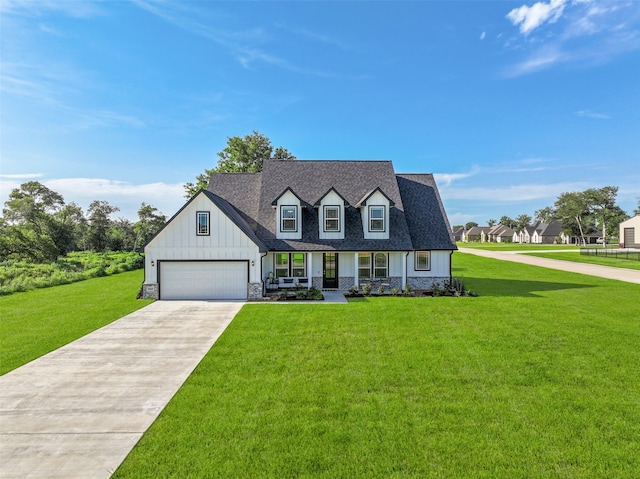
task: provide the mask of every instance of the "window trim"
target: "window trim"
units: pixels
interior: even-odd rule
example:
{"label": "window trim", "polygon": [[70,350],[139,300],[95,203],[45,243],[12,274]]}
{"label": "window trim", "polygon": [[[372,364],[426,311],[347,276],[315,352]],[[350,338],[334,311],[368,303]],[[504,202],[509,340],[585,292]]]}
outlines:
{"label": "window trim", "polygon": [[[414,256],[414,270],[417,271],[430,271],[431,269],[430,251],[415,251]],[[427,266],[428,267],[424,268],[419,267],[418,262],[418,256],[421,254],[426,254]]]}
{"label": "window trim", "polygon": [[[377,251],[373,252],[358,252],[358,279],[377,280],[383,279],[389,277],[389,253],[382,251]],[[376,269],[383,269],[376,267],[375,260],[377,254],[383,254],[385,258],[385,266],[384,268],[386,274],[382,276],[376,276]],[[360,266],[360,258],[368,258],[368,266]],[[359,270],[367,268],[369,272],[367,276],[362,276]]]}
{"label": "window trim", "polygon": [[[274,253],[274,262],[273,269],[274,277],[278,278],[281,277],[307,277],[307,254],[303,252],[293,252],[289,253],[283,252],[278,253]],[[301,254],[303,259],[303,266],[294,266],[294,255]],[[285,256],[287,260],[286,264],[278,264],[278,261],[281,256]],[[286,274],[283,276],[278,276],[277,272],[280,270],[284,271],[286,267]],[[301,271],[304,273],[297,276],[294,274],[294,270]]]}
{"label": "window trim", "polygon": [[[280,205],[280,231],[283,233],[298,233],[298,205]],[[284,209],[293,209],[294,217],[292,218],[284,218]],[[294,228],[284,228],[284,221],[293,221],[295,226]]]}
{"label": "window trim", "polygon": [[[372,253],[373,274],[373,278],[376,279],[389,278],[389,257],[388,253],[377,251],[379,252]],[[376,266],[376,258],[379,254],[383,255],[385,259],[385,265],[384,267],[385,274],[380,276],[376,276],[376,270],[383,268]]]}
{"label": "window trim", "polygon": [[[370,233],[386,233],[386,218],[387,216],[386,211],[386,207],[383,205],[370,205],[368,212],[368,228]],[[377,221],[382,220],[382,229],[372,229],[372,221]],[[372,218],[372,212],[374,209],[378,210],[378,209],[382,211],[382,218]]]}
{"label": "window trim", "polygon": [[[323,208],[323,232],[328,233],[341,233],[341,217],[340,206],[336,205],[325,205]],[[336,221],[337,225],[336,229],[331,229],[327,228],[327,220]],[[336,218],[328,218],[326,212],[330,210],[338,212]]]}
{"label": "window trim", "polygon": [[[196,236],[210,236],[211,227],[210,224],[210,211],[196,211]],[[202,217],[206,218],[206,232],[201,232],[201,227],[200,218]]]}

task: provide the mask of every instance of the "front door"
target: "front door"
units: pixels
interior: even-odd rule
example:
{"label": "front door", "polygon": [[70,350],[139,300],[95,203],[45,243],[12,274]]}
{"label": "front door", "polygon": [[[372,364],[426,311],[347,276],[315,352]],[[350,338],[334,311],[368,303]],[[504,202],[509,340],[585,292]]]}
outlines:
{"label": "front door", "polygon": [[338,253],[324,253],[323,258],[323,289],[338,289]]}

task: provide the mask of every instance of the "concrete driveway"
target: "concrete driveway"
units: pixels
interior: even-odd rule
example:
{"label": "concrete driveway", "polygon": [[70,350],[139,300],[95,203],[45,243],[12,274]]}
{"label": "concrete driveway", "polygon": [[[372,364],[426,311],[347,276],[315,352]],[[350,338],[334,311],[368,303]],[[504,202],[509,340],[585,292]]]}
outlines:
{"label": "concrete driveway", "polygon": [[[524,251],[513,251],[505,252],[467,248],[459,248],[459,252],[480,256],[538,266],[553,269],[576,273],[633,283],[640,284],[640,271],[622,268],[610,267],[598,265],[530,256],[526,255]],[[550,252],[562,252],[556,250]],[[533,252],[544,252],[542,251],[530,251]]]}
{"label": "concrete driveway", "polygon": [[242,306],[241,302],[158,301],[107,326],[0,377],[0,478],[108,478],[119,465],[225,329]]}

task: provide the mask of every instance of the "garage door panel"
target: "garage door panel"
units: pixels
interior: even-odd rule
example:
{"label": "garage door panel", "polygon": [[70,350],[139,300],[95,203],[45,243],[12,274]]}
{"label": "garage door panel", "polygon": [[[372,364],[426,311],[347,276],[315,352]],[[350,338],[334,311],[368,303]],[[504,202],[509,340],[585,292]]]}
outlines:
{"label": "garage door panel", "polygon": [[239,261],[235,262],[216,262],[205,261],[201,262],[160,262],[160,299],[247,299],[247,263]]}

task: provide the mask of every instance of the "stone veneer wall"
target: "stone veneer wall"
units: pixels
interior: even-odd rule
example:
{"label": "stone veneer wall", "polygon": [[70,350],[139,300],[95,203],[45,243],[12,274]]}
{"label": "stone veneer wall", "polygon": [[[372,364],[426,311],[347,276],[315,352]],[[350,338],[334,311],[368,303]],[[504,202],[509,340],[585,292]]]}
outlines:
{"label": "stone veneer wall", "polygon": [[263,296],[263,284],[261,283],[249,283],[248,286],[248,299],[255,299],[262,298]]}
{"label": "stone veneer wall", "polygon": [[156,283],[144,283],[142,289],[142,299],[159,299],[159,285]]}
{"label": "stone veneer wall", "polygon": [[431,289],[435,283],[442,287],[445,281],[449,281],[451,279],[448,277],[408,277],[407,280],[408,284],[410,284],[413,289],[418,289],[422,290]]}

